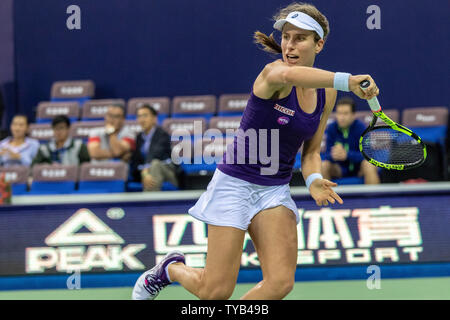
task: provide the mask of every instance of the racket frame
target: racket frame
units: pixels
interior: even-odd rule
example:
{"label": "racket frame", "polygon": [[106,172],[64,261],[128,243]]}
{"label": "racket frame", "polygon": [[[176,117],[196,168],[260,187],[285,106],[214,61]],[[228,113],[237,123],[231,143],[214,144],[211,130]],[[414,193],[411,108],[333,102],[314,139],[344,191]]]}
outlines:
{"label": "racket frame", "polygon": [[[367,101],[372,111],[373,115],[372,121],[362,134],[359,141],[359,147],[360,151],[365,159],[370,163],[378,167],[390,170],[403,170],[412,169],[417,167],[423,164],[426,159],[427,155],[426,145],[424,144],[422,140],[419,136],[409,129],[397,123],[391,119],[383,112],[381,107],[376,96],[371,99]],[[423,156],[421,160],[415,163],[409,164],[389,164],[378,161],[370,157],[363,151],[362,142],[365,135],[369,132],[374,130],[378,118],[388,125],[376,127],[380,129],[385,128],[385,129],[390,128],[397,131],[401,132],[411,137],[417,141],[422,147],[423,152]],[[360,85],[362,90],[364,90],[370,85],[370,81],[364,80]]]}

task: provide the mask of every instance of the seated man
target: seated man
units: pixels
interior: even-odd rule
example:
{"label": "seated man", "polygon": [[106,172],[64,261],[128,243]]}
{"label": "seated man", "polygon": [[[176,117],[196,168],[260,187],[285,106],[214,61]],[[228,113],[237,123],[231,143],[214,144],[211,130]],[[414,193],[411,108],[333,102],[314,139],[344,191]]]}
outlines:
{"label": "seated man", "polygon": [[39,141],[35,139],[27,137],[27,133],[29,126],[29,124],[27,116],[18,114],[13,117],[10,127],[11,133],[11,137],[8,137],[0,141],[0,166],[12,166],[17,165],[30,166],[39,149]]}
{"label": "seated man", "polygon": [[143,131],[137,135],[136,148],[132,156],[130,164],[130,168],[133,180],[142,182],[144,191],[156,191],[161,190],[162,182],[167,181],[178,187],[177,172],[181,168],[171,162],[171,152],[170,137],[168,133],[164,131],[161,127],[157,126],[157,113],[155,109],[148,105],[143,105],[137,109],[137,120]]}
{"label": "seated man", "polygon": [[52,121],[52,126],[54,137],[49,143],[41,145],[37,155],[33,160],[32,164],[50,163],[49,164],[57,163],[65,165],[78,165],[84,162],[89,162],[90,160],[89,154],[86,146],[81,139],[73,139],[69,136],[70,132],[70,121],[68,117],[64,115],[54,117]]}
{"label": "seated man", "polygon": [[365,184],[380,184],[380,179],[378,173],[377,168],[364,159],[359,150],[359,140],[362,133],[366,127],[364,123],[355,118],[355,102],[350,97],[345,97],[338,100],[336,107],[336,121],[330,124],[325,131],[326,137],[326,149],[322,164],[322,173],[325,179],[331,179],[354,176],[363,176]]}
{"label": "seated man", "polygon": [[135,147],[135,143],[134,134],[124,126],[125,124],[125,109],[121,106],[113,105],[108,107],[108,110],[105,117],[105,126],[104,130],[93,130],[89,136],[88,147],[89,155],[93,162],[120,160],[127,162],[130,158],[131,154]]}

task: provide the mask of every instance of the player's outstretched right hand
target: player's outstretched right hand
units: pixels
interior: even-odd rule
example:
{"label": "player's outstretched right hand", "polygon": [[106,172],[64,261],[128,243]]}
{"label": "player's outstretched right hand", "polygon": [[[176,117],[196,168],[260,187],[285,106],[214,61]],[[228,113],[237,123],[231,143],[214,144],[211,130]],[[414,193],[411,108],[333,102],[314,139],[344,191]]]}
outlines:
{"label": "player's outstretched right hand", "polygon": [[[375,82],[371,76],[369,75],[352,75],[349,79],[349,87],[350,91],[351,91],[360,98],[363,99],[369,100],[379,94],[379,90]],[[365,80],[366,80],[370,81],[370,85],[364,92],[360,87],[360,83]]]}

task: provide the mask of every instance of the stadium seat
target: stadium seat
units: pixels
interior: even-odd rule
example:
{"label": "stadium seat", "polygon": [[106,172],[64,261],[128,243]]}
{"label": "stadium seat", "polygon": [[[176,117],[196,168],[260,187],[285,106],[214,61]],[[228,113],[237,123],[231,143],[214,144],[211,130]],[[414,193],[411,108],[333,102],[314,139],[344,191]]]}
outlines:
{"label": "stadium seat", "polygon": [[[371,122],[373,117],[373,113],[370,111],[358,111],[354,113],[356,118],[357,119],[363,122],[367,126],[369,126],[370,122]],[[391,119],[396,122],[399,122],[399,111],[395,109],[383,109],[383,112]],[[385,125],[386,125],[382,120],[378,119],[376,125],[376,126]]]}
{"label": "stadium seat", "polygon": [[[143,190],[143,188],[142,183],[138,182],[128,182],[127,185],[127,192],[142,192]],[[178,188],[171,183],[167,181],[165,183],[164,181],[161,187],[161,191],[179,191],[179,188]]]}
{"label": "stadium seat", "polygon": [[224,136],[234,136],[236,130],[240,127],[240,123],[242,116],[232,116],[226,117],[222,116],[218,116],[216,117],[212,117],[210,120],[209,125],[209,129],[215,129],[219,130],[222,134]]}
{"label": "stadium seat", "polygon": [[247,102],[250,96],[249,94],[222,94],[219,98],[218,116],[241,116],[247,104]]}
{"label": "stadium seat", "polygon": [[303,142],[299,149],[296,155],[294,164],[293,169],[296,170],[296,169],[301,171],[301,154],[303,150]]}
{"label": "stadium seat", "polygon": [[[226,151],[227,145],[232,143],[234,139],[233,135],[226,138],[222,137],[198,139],[194,143],[193,154],[192,159],[193,159],[192,163],[182,163],[182,167],[186,175],[193,174],[198,174],[204,172],[213,173],[217,166],[217,164],[222,162],[224,152]],[[197,151],[200,149],[201,153]]]}
{"label": "stadium seat", "polygon": [[38,139],[40,143],[44,143],[48,141],[52,138],[53,138],[53,130],[50,123],[40,124],[35,123],[31,123],[29,126],[28,133],[30,138]]}
{"label": "stadium seat", "polygon": [[136,120],[126,120],[125,123],[124,127],[125,127],[132,132],[135,136],[143,130]]}
{"label": "stadium seat", "polygon": [[173,98],[172,103],[172,118],[200,117],[204,117],[208,121],[216,112],[216,97],[213,95],[203,95],[201,96],[178,96]]}
{"label": "stadium seat", "polygon": [[194,149],[193,142],[189,137],[187,141],[187,144],[184,144],[184,140],[178,141],[172,141],[171,144],[171,150],[172,148],[171,155],[172,161],[177,164],[184,164],[182,163],[191,164],[193,161]]}
{"label": "stadium seat", "polygon": [[127,106],[127,120],[136,120],[136,112],[139,107],[145,104],[152,106],[158,113],[158,123],[161,124],[169,116],[170,110],[170,99],[167,97],[149,97],[147,98],[133,98],[128,101]]}
{"label": "stadium seat", "polygon": [[95,121],[104,120],[107,111],[109,106],[114,105],[119,105],[125,108],[125,101],[122,99],[100,99],[96,100],[90,100],[85,102],[82,107],[82,112],[81,121]]}
{"label": "stadium seat", "polygon": [[412,130],[421,137],[423,141],[428,142],[437,143],[444,147],[445,143],[445,139],[447,131],[448,121],[448,107],[423,107],[421,108],[408,108],[403,110],[402,115],[402,124]]}
{"label": "stadium seat", "polygon": [[[437,107],[408,108],[403,110],[402,115],[402,124],[409,128],[422,138],[427,147],[427,158],[424,164],[420,167],[409,171],[411,178],[422,178],[431,181],[447,180],[448,176],[448,162],[446,148],[446,142],[448,122],[448,107]],[[432,175],[430,171],[439,172],[438,176]],[[414,176],[411,174],[417,174]]]}
{"label": "stadium seat", "polygon": [[80,116],[80,107],[78,102],[40,102],[38,105],[37,110],[36,123],[51,123],[52,119],[56,116],[60,115],[64,115],[68,117],[72,122],[78,120]]}
{"label": "stadium seat", "polygon": [[91,131],[98,128],[103,129],[104,129],[104,121],[79,121],[72,124],[70,130],[70,134],[73,138],[77,138],[82,139],[86,143],[88,139]]}
{"label": "stadium seat", "polygon": [[74,165],[44,164],[38,164],[33,166],[32,173],[33,180],[28,194],[34,195],[51,194],[66,194],[73,193],[75,190],[78,173],[78,166]]}
{"label": "stadium seat", "polygon": [[162,124],[162,128],[172,137],[173,141],[177,141],[181,137],[190,137],[192,140],[196,137],[202,137],[206,129],[206,119],[202,117],[193,117],[189,118],[168,118],[164,120]]}
{"label": "stadium seat", "polygon": [[128,165],[123,162],[119,161],[117,162],[83,163],[80,167],[80,173],[78,193],[110,193],[125,192],[125,184],[128,174]]}
{"label": "stadium seat", "polygon": [[50,96],[52,102],[75,101],[81,105],[85,102],[93,98],[95,94],[95,83],[91,80],[82,80],[78,81],[57,81],[52,84]]}
{"label": "stadium seat", "polygon": [[351,177],[345,177],[337,179],[333,179],[331,180],[339,185],[349,185],[360,184],[364,184],[364,179],[363,177],[353,176]]}
{"label": "stadium seat", "polygon": [[29,168],[26,166],[11,166],[9,167],[0,167],[0,173],[5,173],[5,181],[11,183],[12,195],[22,195],[27,193],[27,181],[29,172]]}

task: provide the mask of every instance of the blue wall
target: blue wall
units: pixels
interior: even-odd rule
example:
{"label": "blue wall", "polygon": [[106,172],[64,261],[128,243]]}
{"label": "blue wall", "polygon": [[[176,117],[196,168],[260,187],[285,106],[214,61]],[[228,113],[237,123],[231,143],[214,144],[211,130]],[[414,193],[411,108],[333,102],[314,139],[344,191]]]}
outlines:
{"label": "blue wall", "polygon": [[[14,109],[15,90],[14,73],[14,48],[13,25],[13,0],[2,0],[0,3],[0,90],[6,110],[11,109],[10,114]],[[9,124],[7,112],[3,110],[1,110],[2,117],[0,119],[0,129],[6,128]]]}
{"label": "blue wall", "polygon": [[[270,18],[277,8],[292,1],[254,0],[233,0],[221,1],[199,0],[132,0],[16,0],[14,13],[16,68],[19,110],[32,115],[37,102],[49,99],[51,83],[58,80],[92,79],[97,83],[96,98],[129,98],[139,96],[163,96],[235,93],[248,92],[254,79],[264,65],[274,58],[259,50],[252,42],[252,34],[256,29],[268,33],[273,31]],[[387,108],[399,108],[449,104],[449,28],[450,6],[448,0],[418,1],[397,0],[392,1],[358,0],[344,1],[318,0],[312,2],[329,18],[331,33],[325,48],[316,60],[316,67],[337,71],[346,71],[354,74],[369,73],[375,78],[381,90],[380,102]],[[66,8],[73,3],[81,7],[81,30],[67,30],[66,25]],[[381,8],[381,30],[370,30],[366,28],[367,7],[374,4]],[[367,108],[363,101],[358,101],[359,109]]]}

